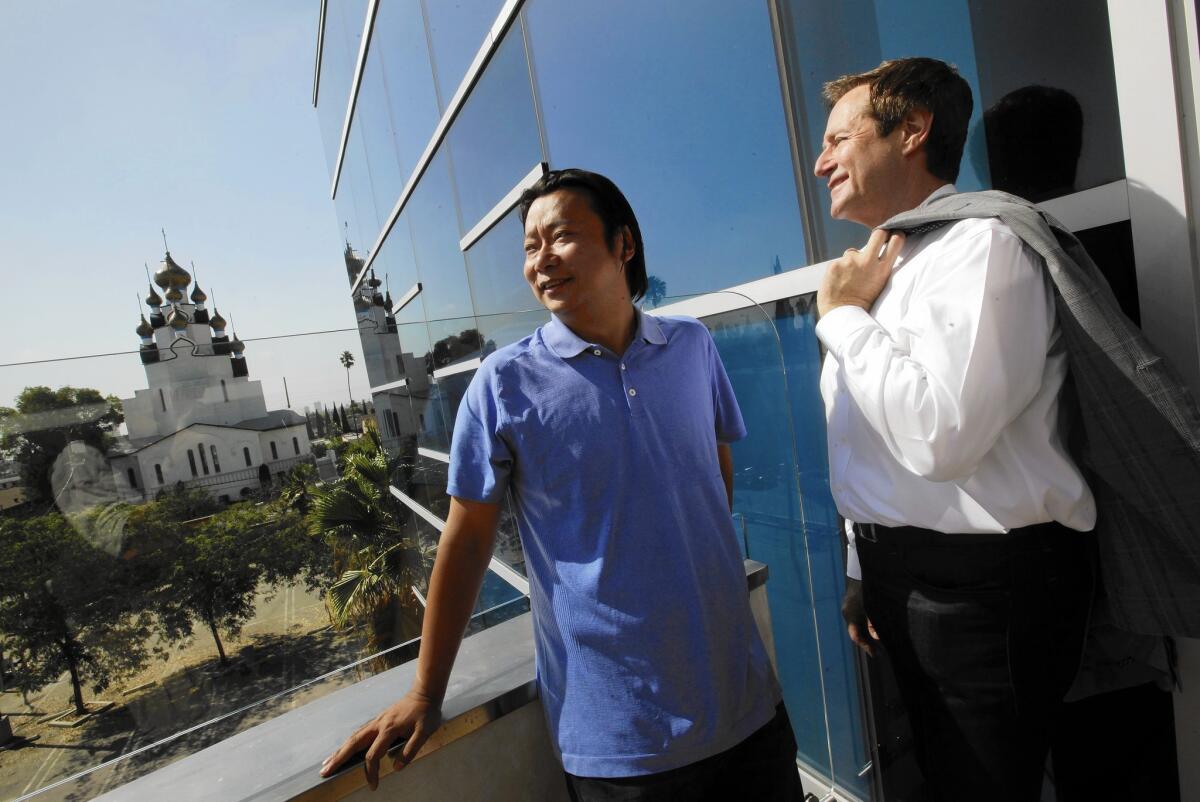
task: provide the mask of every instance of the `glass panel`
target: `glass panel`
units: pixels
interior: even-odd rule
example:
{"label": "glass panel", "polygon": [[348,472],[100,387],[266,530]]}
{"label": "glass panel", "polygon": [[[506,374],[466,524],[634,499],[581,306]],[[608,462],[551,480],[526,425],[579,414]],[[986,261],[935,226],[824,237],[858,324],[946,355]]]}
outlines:
{"label": "glass panel", "polygon": [[440,116],[434,87],[420,0],[389,0],[379,5],[356,112],[355,126],[362,126],[371,162],[373,182],[378,207],[386,214],[395,206],[403,186],[432,135]]}
{"label": "glass panel", "polygon": [[[885,59],[921,54],[954,63],[972,88],[975,101],[967,145],[956,186],[963,191],[994,187],[1042,199],[1116,180],[1124,174],[1106,6],[1101,0],[1071,0],[1059,4],[1029,0],[1000,4],[971,0],[937,0],[933,2],[896,4],[869,0],[787,0],[784,20],[798,106],[802,110],[804,174],[816,206],[814,239],[819,258],[829,258],[865,240],[861,226],[829,219],[829,197],[824,181],[814,180],[807,169],[819,151],[827,114],[821,95],[822,84],[841,75],[868,70]],[[1077,100],[1083,119],[1072,116],[1071,101],[1064,93]],[[1064,92],[1032,91],[1033,86],[1049,86]],[[1087,129],[1080,152],[1080,126]]]}
{"label": "glass panel", "polygon": [[[420,281],[413,250],[410,224],[411,218],[407,211],[399,217],[381,246],[372,267],[377,276],[383,276],[387,293],[397,305],[406,293]],[[401,324],[425,321],[424,298],[419,294],[395,314],[396,321]]]}
{"label": "glass panel", "polygon": [[453,158],[464,227],[469,230],[542,159],[523,38],[519,25],[515,25],[504,38],[451,129],[448,141]]}
{"label": "glass panel", "polygon": [[[828,730],[824,716],[823,669],[818,632],[813,622],[814,595],[810,552],[819,533],[804,528],[809,504],[797,482],[796,427],[792,419],[791,379],[781,353],[779,336],[771,319],[757,305],[701,319],[711,331],[737,397],[749,435],[733,446],[734,474],[734,514],[741,531],[746,555],[769,565],[770,577],[767,587],[780,682],[788,708],[797,712],[792,718],[801,760],[818,776],[833,777]],[[732,303],[744,307],[746,299],[720,292],[716,297],[728,297]],[[820,359],[814,339],[810,346],[814,357]]]}
{"label": "glass panel", "polygon": [[531,0],[525,11],[552,168],[580,166],[606,174],[619,185],[637,213],[644,236],[648,272],[662,281],[661,297],[711,291],[807,263],[768,10],[766,3],[692,2],[684,15],[672,4],[626,0],[576,4]]}
{"label": "glass panel", "polygon": [[462,233],[445,153],[442,149],[431,163],[407,205],[418,270],[423,287],[422,295],[429,320],[462,317],[472,314],[464,260],[459,241]]}
{"label": "glass panel", "polygon": [[523,229],[515,208],[466,252],[467,268],[477,316],[528,310],[537,304],[523,275]]}
{"label": "glass panel", "polygon": [[361,130],[356,124],[351,131],[335,200],[335,205],[346,243],[365,261],[369,257],[382,225],[382,220],[372,189],[370,166],[363,146]]}
{"label": "glass panel", "polygon": [[456,0],[452,3],[441,0],[425,0],[424,5],[426,10],[440,97],[443,108],[451,99],[465,75],[468,68],[481,46],[502,5],[501,0]]}
{"label": "glass panel", "polygon": [[367,0],[330,0],[327,6],[320,73],[317,112],[331,181],[334,170],[352,82],[368,5]]}
{"label": "glass panel", "polygon": [[485,356],[500,348],[516,342],[533,333],[536,328],[543,325],[549,321],[549,313],[544,309],[533,309],[526,312],[484,316],[478,318],[483,345],[483,352]]}

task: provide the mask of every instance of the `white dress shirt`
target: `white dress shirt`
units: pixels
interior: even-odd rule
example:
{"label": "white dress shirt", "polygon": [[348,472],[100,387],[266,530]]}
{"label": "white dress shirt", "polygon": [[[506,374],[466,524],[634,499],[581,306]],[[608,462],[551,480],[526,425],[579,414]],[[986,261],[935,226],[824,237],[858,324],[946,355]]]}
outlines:
{"label": "white dress shirt", "polygon": [[[850,522],[916,526],[947,533],[994,533],[1053,520],[1083,532],[1095,526],[1094,498],[1060,438],[1058,395],[1067,372],[1066,353],[1060,342],[1052,290],[1039,257],[997,219],[969,219],[907,240],[895,264],[892,277],[869,312],[851,305],[833,309],[818,322],[815,332],[828,351],[822,370],[821,389],[827,415],[831,489],[840,513]],[[847,576],[861,578],[851,531]],[[955,191],[948,184],[932,194],[926,202]]]}

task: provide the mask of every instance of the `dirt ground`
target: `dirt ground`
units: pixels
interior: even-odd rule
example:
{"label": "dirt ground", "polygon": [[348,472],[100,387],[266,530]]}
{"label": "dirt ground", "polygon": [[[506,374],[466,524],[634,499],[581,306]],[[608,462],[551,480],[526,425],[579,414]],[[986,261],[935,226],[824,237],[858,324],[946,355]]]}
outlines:
{"label": "dirt ground", "polygon": [[[362,657],[366,640],[357,634],[332,631],[321,597],[297,585],[260,598],[256,615],[237,639],[222,640],[231,665],[220,667],[214,642],[204,629],[172,651],[168,659],[154,662],[140,673],[93,696],[85,687],[85,698],[113,701],[113,708],[73,729],[51,726],[45,719],[71,707],[71,688],[67,677],[27,698],[13,691],[0,694],[0,713],[7,715],[22,746],[0,752],[0,802],[8,802],[36,792],[38,802],[53,800],[86,800],[283,712],[353,682],[361,675],[352,670],[292,692],[284,692]],[[47,787],[139,749],[146,750],[53,788]],[[156,747],[144,749],[180,732],[184,734]],[[217,723],[198,726],[224,715]]]}

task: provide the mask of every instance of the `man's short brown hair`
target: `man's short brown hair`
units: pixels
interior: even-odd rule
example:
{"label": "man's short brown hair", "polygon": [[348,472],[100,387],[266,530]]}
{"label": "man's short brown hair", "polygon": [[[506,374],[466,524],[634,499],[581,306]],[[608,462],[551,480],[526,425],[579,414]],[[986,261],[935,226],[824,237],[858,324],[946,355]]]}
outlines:
{"label": "man's short brown hair", "polygon": [[880,136],[888,136],[915,107],[932,113],[931,131],[925,145],[927,168],[932,175],[947,182],[954,182],[957,178],[973,105],[970,87],[953,66],[936,59],[920,57],[884,61],[877,67],[867,72],[843,76],[825,84],[823,95],[830,108],[851,90],[866,83],[870,88],[870,107]]}

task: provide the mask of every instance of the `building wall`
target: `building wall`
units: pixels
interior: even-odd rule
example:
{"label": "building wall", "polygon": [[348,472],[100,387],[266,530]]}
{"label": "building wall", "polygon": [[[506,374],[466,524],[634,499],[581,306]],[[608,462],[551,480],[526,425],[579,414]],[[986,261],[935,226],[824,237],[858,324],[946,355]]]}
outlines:
{"label": "building wall", "polygon": [[[617,0],[601,3],[393,0],[328,1],[316,105],[335,193],[337,220],[368,268],[402,290],[419,282],[423,291],[398,314],[395,335],[375,327],[364,359],[373,386],[394,381],[387,355],[403,354],[405,386],[378,390],[373,397],[384,443],[415,466],[402,491],[436,502],[452,424],[475,359],[525,336],[546,319],[521,279],[521,227],[511,206],[515,193],[547,168],[578,166],[608,174],[623,188],[640,219],[653,289],[646,308],[796,270],[862,243],[864,230],[828,219],[828,193],[810,173],[824,127],[822,82],[894,57],[923,54],[954,62],[974,90],[976,103],[958,188],[1016,188],[1011,163],[1077,164],[1077,169],[1023,190],[1082,223],[1077,228],[1128,309],[1148,306],[1137,287],[1144,254],[1135,251],[1129,204],[1098,216],[1090,206],[1105,187],[1129,188],[1118,98],[1108,7],[1103,0],[890,3],[870,0],[656,3]],[[811,291],[707,318],[735,386],[752,436],[736,447],[735,508],[747,553],[771,565],[772,617],[782,680],[805,765],[837,786],[864,798],[873,792],[858,671],[839,615],[843,570],[836,512],[829,494],[822,411],[816,385],[820,362]],[[1072,154],[1054,110],[1039,109],[1029,138],[999,133],[1000,100],[1033,85],[1069,91],[1082,111],[1081,152]],[[516,536],[506,514],[500,540],[510,545]],[[364,51],[360,85],[353,85],[356,61]],[[348,107],[354,115],[343,141]],[[343,269],[331,253],[331,271]]]}

